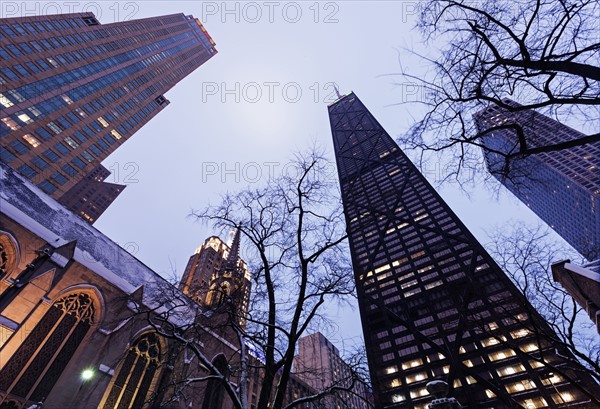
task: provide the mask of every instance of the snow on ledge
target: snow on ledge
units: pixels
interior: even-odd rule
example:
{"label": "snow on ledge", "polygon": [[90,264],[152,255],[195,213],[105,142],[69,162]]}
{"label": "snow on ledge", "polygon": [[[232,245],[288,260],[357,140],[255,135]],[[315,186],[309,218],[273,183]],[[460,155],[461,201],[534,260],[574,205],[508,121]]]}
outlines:
{"label": "snow on ledge", "polygon": [[584,267],[575,264],[569,263],[565,263],[564,268],[568,270],[572,271],[582,276],[597,282],[600,283],[600,273],[594,272],[594,271]]}
{"label": "snow on ledge", "polygon": [[68,210],[5,164],[0,162],[0,212],[18,223],[56,248],[76,239],[77,243],[74,259],[128,294],[144,285],[144,305],[153,306],[156,294],[167,286],[171,287],[170,283],[105,235]]}

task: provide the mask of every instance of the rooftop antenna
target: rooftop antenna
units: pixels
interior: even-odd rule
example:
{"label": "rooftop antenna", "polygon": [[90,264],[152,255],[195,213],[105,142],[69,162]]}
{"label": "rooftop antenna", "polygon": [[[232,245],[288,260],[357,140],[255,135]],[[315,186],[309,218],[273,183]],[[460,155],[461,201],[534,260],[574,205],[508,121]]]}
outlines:
{"label": "rooftop antenna", "polygon": [[339,99],[343,98],[342,97],[336,84],[334,82],[333,87],[334,85],[334,89],[338,98]]}

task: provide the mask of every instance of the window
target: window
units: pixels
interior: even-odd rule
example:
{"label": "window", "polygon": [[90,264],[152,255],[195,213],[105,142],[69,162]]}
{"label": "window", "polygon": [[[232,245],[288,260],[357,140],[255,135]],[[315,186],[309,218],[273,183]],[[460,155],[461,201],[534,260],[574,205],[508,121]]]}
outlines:
{"label": "window", "polygon": [[94,321],[96,313],[96,308],[90,295],[86,293],[72,293],[61,298],[54,303],[0,371],[0,389],[10,394],[35,402],[39,401],[47,397],[67,365],[75,353]]}
{"label": "window", "polygon": [[41,128],[41,127],[36,129],[36,133],[40,136],[45,140],[48,140],[52,138],[53,137],[45,128]]}
{"label": "window", "polygon": [[[221,409],[222,407],[225,390],[224,391],[223,380],[212,378],[207,382],[202,409]],[[213,374],[222,376],[223,378],[227,378],[229,371],[229,365],[224,355],[220,354],[213,360],[212,364],[219,373]]]}
{"label": "window", "polygon": [[76,157],[70,162],[72,163],[77,167],[80,169],[84,169],[86,166],[86,165],[80,158]]}
{"label": "window", "polygon": [[57,191],[57,187],[55,186],[47,180],[45,180],[38,184],[38,185],[43,191],[49,194],[52,194]]}
{"label": "window", "polygon": [[54,145],[55,149],[64,155],[68,155],[70,152],[68,148],[63,144],[59,142]]}
{"label": "window", "polygon": [[69,164],[65,164],[62,168],[62,169],[67,175],[71,176],[71,177],[76,175],[77,174],[77,170],[72,166]]}
{"label": "window", "polygon": [[23,164],[17,169],[19,173],[29,178],[32,178],[37,175],[37,172],[26,164]]}
{"label": "window", "polygon": [[40,141],[31,135],[29,134],[25,134],[24,136],[23,134],[23,139],[27,141],[33,148],[37,147],[41,144]]}
{"label": "window", "polygon": [[52,150],[48,149],[43,153],[45,157],[49,159],[53,163],[58,161],[59,160],[59,156],[54,152]]}
{"label": "window", "polygon": [[68,180],[65,176],[58,172],[57,172],[52,175],[52,179],[57,182],[61,186],[65,184]]}
{"label": "window", "polygon": [[[19,250],[16,242],[7,234],[0,231],[0,277],[4,277],[5,275],[9,273],[16,267],[17,261],[19,258]],[[0,337],[0,348],[5,340]]]}
{"label": "window", "polygon": [[19,141],[12,141],[10,144],[10,145],[16,152],[20,154],[24,153],[28,151],[28,149],[26,145]]}
{"label": "window", "polygon": [[121,366],[114,376],[107,396],[102,409],[127,408],[141,408],[152,391],[154,381],[157,376],[161,358],[161,348],[159,336],[154,331],[143,335],[134,343],[125,356]]}
{"label": "window", "polygon": [[43,170],[47,168],[49,166],[47,162],[41,158],[39,157],[34,157],[32,160],[32,162],[38,169]]}

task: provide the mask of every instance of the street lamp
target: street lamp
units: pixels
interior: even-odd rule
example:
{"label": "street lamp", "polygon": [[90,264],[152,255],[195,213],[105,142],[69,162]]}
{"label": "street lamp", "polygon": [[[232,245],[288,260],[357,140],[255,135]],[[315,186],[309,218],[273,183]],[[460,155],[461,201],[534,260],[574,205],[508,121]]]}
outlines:
{"label": "street lamp", "polygon": [[89,368],[82,370],[81,377],[82,381],[88,381],[92,379],[94,377],[95,373],[93,369]]}

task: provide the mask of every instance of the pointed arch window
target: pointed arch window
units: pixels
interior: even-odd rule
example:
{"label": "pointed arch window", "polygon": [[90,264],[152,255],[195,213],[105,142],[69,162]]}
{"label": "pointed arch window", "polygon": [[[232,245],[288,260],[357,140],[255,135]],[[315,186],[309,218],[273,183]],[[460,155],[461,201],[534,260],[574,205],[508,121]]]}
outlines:
{"label": "pointed arch window", "polygon": [[151,397],[161,360],[161,348],[159,335],[154,332],[150,332],[141,336],[129,349],[118,372],[114,375],[111,387],[102,409],[114,409],[141,408]]}
{"label": "pointed arch window", "polygon": [[0,231],[0,278],[3,278],[15,268],[18,262],[19,254],[19,250],[15,240],[8,234]]}
{"label": "pointed arch window", "polygon": [[[225,392],[224,382],[227,382],[223,379],[215,378],[210,378],[207,383],[203,402],[202,409],[222,409]],[[219,371],[226,379],[229,373],[229,365],[224,355],[220,354],[212,362],[218,371]]]}
{"label": "pointed arch window", "polygon": [[61,298],[54,303],[0,371],[0,390],[6,392],[5,401],[11,396],[22,398],[34,402],[39,402],[47,397],[94,322],[96,314],[96,308],[90,295],[86,293],[74,293]]}

